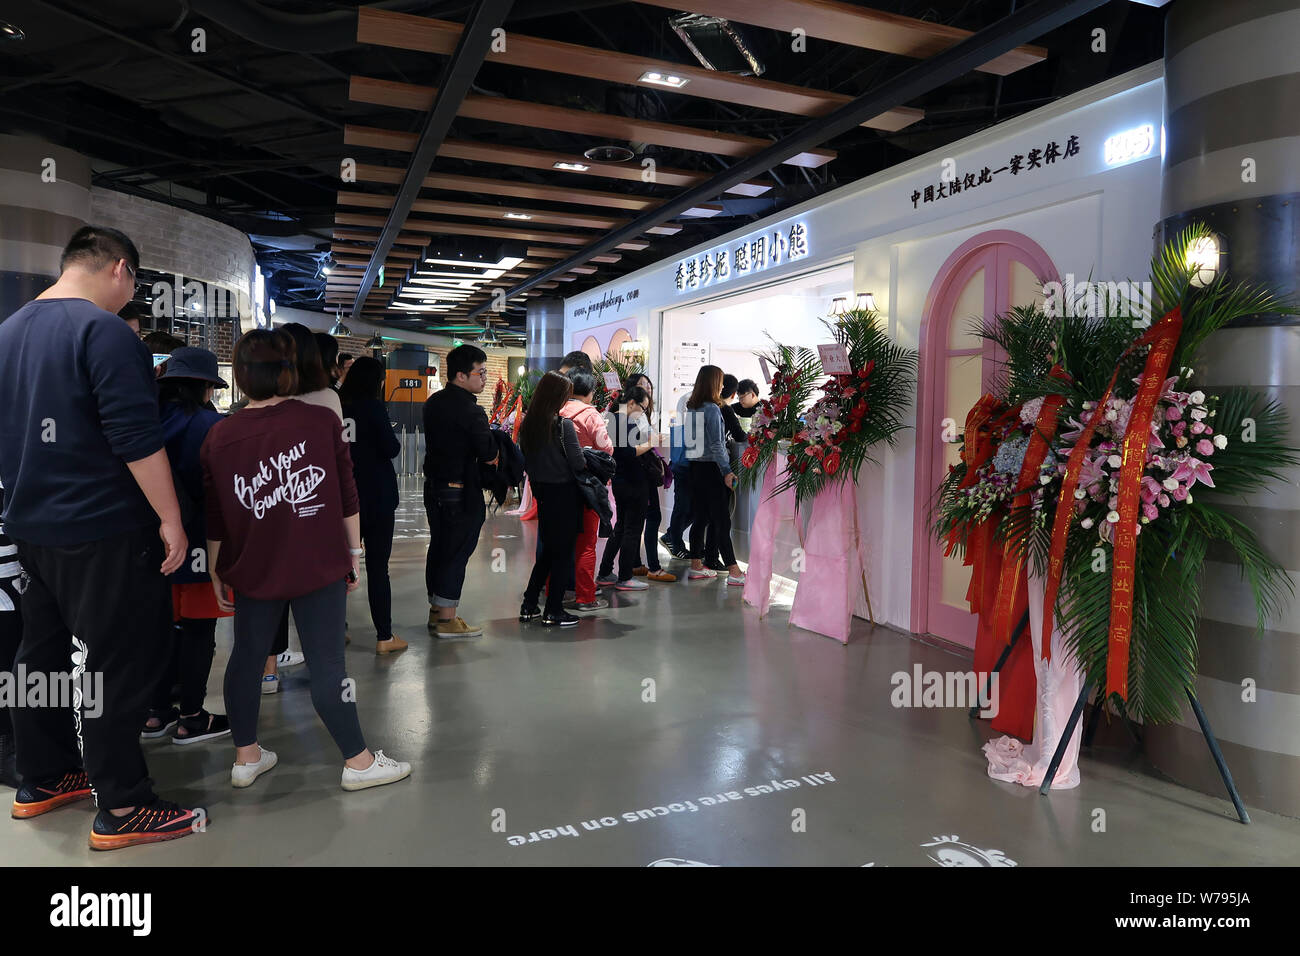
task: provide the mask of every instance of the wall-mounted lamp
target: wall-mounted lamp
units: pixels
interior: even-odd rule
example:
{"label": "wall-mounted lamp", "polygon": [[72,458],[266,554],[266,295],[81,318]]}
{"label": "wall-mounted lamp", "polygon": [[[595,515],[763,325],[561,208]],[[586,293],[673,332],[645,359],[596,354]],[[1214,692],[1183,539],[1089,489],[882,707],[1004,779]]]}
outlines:
{"label": "wall-mounted lamp", "polygon": [[847,313],[847,297],[843,296],[837,296],[832,299],[831,310],[831,314],[837,316],[841,316]]}
{"label": "wall-mounted lamp", "polygon": [[1199,237],[1188,248],[1186,266],[1192,273],[1190,281],[1193,287],[1202,288],[1213,282],[1220,272],[1221,264],[1221,250],[1217,235]]}
{"label": "wall-mounted lamp", "polygon": [[518,376],[522,376],[526,374],[526,369],[524,365],[518,365],[516,372]]}
{"label": "wall-mounted lamp", "polygon": [[856,298],[855,305],[855,310],[860,311],[877,312],[877,307],[873,295],[869,293],[859,293]]}

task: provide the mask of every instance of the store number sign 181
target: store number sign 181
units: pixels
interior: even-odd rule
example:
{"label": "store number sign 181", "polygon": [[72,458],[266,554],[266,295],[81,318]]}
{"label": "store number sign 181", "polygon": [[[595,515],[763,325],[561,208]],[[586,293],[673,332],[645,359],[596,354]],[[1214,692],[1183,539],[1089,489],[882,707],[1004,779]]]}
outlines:
{"label": "store number sign 181", "polygon": [[682,292],[722,283],[734,277],[753,274],[788,261],[792,261],[806,257],[809,252],[809,234],[804,222],[795,222],[788,227],[782,226],[761,235],[748,237],[740,242],[679,261],[676,268],[675,281],[677,291]]}

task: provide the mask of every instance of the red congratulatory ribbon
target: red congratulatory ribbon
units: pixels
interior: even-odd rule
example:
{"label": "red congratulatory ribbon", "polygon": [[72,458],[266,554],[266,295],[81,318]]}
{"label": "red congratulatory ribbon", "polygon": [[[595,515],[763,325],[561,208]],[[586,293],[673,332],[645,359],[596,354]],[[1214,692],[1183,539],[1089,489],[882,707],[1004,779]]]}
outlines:
{"label": "red congratulatory ribbon", "polygon": [[[1115,529],[1108,647],[1106,696],[1115,693],[1127,701],[1128,650],[1131,633],[1134,570],[1141,479],[1145,466],[1145,457],[1151,434],[1149,426],[1182,330],[1181,310],[1176,307],[1126,349],[1117,365],[1138,347],[1151,346],[1125,433],[1118,494],[1119,521]],[[1074,496],[1084,458],[1091,446],[1091,440],[1110,400],[1119,372],[1118,366],[1105,392],[1071,452],[1055,516],[1044,602],[1043,657],[1048,659],[1055,603],[1063,570],[1065,546],[1074,509]]]}

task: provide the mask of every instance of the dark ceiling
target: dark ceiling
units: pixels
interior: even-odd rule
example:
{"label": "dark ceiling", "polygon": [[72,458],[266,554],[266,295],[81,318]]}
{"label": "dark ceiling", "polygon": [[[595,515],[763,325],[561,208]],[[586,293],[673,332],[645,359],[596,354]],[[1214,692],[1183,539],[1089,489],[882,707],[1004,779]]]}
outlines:
{"label": "dark ceiling", "polygon": [[[168,202],[231,224],[252,236],[273,297],[282,304],[324,311],[324,283],[318,268],[329,255],[343,156],[403,170],[406,156],[343,144],[344,124],[419,132],[426,114],[351,102],[348,77],[358,75],[435,87],[447,57],[356,43],[356,4],[286,0],[15,0],[0,15],[25,33],[22,41],[0,40],[0,130],[39,135],[98,160],[95,184]],[[726,197],[714,218],[682,220],[683,229],[565,286],[558,294],[573,295],[819,193],[889,167],[1161,57],[1164,11],[1125,0],[1114,0],[1093,13],[1033,42],[1049,50],[1047,59],[1004,77],[974,72],[910,104],[925,110],[925,118],[894,133],[860,127],[825,144],[839,156],[814,170],[782,164],[768,173],[776,187],[759,198]],[[473,92],[778,140],[809,119],[677,94],[486,62],[475,77]],[[697,61],[667,23],[676,12],[645,4],[596,0],[517,0],[505,25],[526,35],[694,65]],[[857,96],[916,60],[807,37],[806,52],[794,52],[788,32],[733,24],[764,68],[762,79]],[[1017,0],[874,0],[861,6],[976,31],[1013,11]],[[580,154],[600,143],[587,136],[461,118],[456,118],[448,138]],[[434,172],[475,174],[528,182],[592,186],[584,177],[439,158]],[[715,173],[731,163],[723,156],[631,143],[633,151],[666,167]],[[398,0],[369,6],[463,23],[472,4]],[[598,188],[666,199],[678,190],[670,187],[606,179]],[[1095,29],[1106,30],[1106,52],[1093,52]],[[206,51],[194,51],[196,29],[205,30]],[[507,327],[522,328],[521,310],[507,314]],[[425,319],[392,323],[422,329]]]}

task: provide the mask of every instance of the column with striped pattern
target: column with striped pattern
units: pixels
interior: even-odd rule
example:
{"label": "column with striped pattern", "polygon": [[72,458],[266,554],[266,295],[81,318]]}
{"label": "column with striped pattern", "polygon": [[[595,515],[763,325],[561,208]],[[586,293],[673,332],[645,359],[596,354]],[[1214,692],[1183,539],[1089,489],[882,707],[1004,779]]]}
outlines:
{"label": "column with striped pattern", "polygon": [[58,278],[60,252],[73,233],[88,221],[90,214],[90,165],[87,159],[76,153],[33,138],[0,134],[0,322]]}
{"label": "column with striped pattern", "polygon": [[527,335],[526,360],[529,369],[553,370],[558,368],[563,357],[567,352],[564,341],[564,299],[544,296],[531,299],[526,304],[526,331]]}
{"label": "column with striped pattern", "polygon": [[[1158,242],[1198,219],[1221,236],[1222,264],[1231,280],[1263,285],[1295,297],[1300,269],[1300,114],[1293,107],[1300,99],[1300,0],[1176,0],[1166,24],[1166,129],[1161,222],[1156,230]],[[1254,601],[1230,552],[1221,548],[1210,552],[1203,588],[1197,691],[1245,802],[1254,807],[1300,817],[1300,600],[1293,600],[1269,621],[1262,639],[1255,632]],[[1292,316],[1262,315],[1216,334],[1205,350],[1197,387],[1248,385],[1281,402],[1293,416],[1290,444],[1300,447],[1300,322]],[[1300,590],[1300,468],[1272,491],[1224,506],[1253,529]],[[1152,763],[1178,781],[1219,796],[1224,789],[1193,716],[1187,711],[1180,723],[1148,728],[1145,744]]]}

